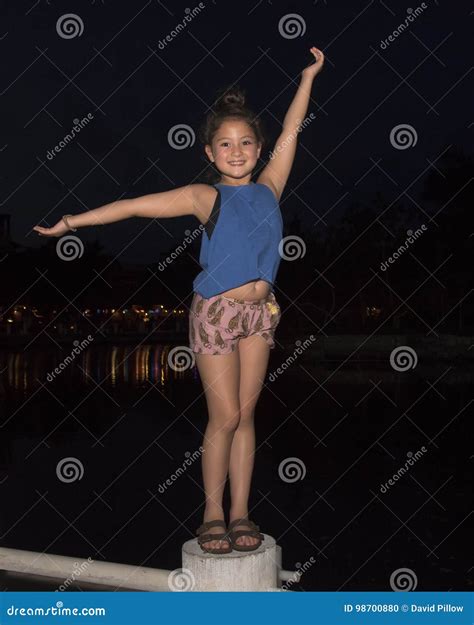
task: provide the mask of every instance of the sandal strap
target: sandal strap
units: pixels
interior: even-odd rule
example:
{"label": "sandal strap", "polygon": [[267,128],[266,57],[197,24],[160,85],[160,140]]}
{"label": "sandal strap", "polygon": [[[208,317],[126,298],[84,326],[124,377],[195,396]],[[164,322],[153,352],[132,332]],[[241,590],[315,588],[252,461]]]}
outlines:
{"label": "sandal strap", "polygon": [[199,544],[212,541],[215,540],[220,541],[218,540],[223,540],[229,543],[229,539],[225,533],[217,533],[215,534],[209,533],[205,534],[201,534],[197,539]]}
{"label": "sandal strap", "polygon": [[232,538],[234,541],[242,536],[248,536],[257,538],[263,540],[263,536],[260,532],[253,530],[233,530],[231,533]]}
{"label": "sandal strap", "polygon": [[[236,519],[233,521],[228,525],[228,529],[231,530],[235,527],[241,525],[245,525],[252,529],[252,530],[259,531],[259,526],[254,523],[247,518],[242,518],[240,519]],[[240,531],[247,531],[245,530],[237,530]]]}
{"label": "sandal strap", "polygon": [[222,527],[226,530],[226,526],[225,521],[218,519],[217,520],[213,520],[205,522],[196,530],[196,534],[198,535],[210,528],[213,527],[218,527],[216,526]]}

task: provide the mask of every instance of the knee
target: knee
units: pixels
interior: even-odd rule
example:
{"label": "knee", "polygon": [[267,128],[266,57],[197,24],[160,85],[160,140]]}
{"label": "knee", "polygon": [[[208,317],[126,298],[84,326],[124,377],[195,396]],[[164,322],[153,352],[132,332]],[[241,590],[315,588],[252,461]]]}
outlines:
{"label": "knee", "polygon": [[218,418],[212,420],[214,426],[221,431],[229,433],[233,433],[239,426],[241,419],[240,410],[237,406],[235,409],[226,411],[225,414],[220,414]]}
{"label": "knee", "polygon": [[254,422],[254,418],[255,410],[254,408],[250,409],[241,409],[240,414],[240,418],[239,427],[244,427],[253,426]]}

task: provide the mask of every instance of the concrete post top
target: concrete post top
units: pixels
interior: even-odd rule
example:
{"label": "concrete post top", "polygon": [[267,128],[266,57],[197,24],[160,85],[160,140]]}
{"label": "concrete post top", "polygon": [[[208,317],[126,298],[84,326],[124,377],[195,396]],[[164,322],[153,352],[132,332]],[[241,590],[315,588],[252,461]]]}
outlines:
{"label": "concrete post top", "polygon": [[275,549],[276,545],[275,539],[271,536],[263,533],[264,539],[259,547],[255,550],[246,552],[244,551],[233,550],[229,553],[221,554],[214,554],[203,551],[198,543],[197,538],[189,540],[183,544],[182,550],[183,554],[196,557],[197,556],[205,558],[233,559],[246,557],[251,555],[262,554],[271,549]]}
{"label": "concrete post top", "polygon": [[281,567],[281,560],[275,539],[271,536],[264,534],[264,539],[261,545],[253,551],[245,552],[235,550],[225,554],[211,554],[203,551],[198,543],[197,538],[186,542],[182,548],[182,561],[183,569],[189,589],[193,591],[261,591],[278,588],[279,574]]}

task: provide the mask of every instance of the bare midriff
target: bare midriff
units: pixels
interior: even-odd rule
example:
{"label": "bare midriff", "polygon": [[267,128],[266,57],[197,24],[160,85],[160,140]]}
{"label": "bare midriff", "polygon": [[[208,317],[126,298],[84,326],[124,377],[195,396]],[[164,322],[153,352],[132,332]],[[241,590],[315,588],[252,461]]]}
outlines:
{"label": "bare midriff", "polygon": [[220,293],[226,297],[239,299],[252,300],[257,300],[265,298],[271,290],[271,284],[265,280],[255,279],[237,287]]}

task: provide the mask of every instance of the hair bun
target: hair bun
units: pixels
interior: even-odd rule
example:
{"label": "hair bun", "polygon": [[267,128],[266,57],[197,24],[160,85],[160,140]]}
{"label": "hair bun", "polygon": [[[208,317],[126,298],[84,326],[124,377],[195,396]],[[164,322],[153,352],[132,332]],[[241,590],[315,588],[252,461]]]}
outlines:
{"label": "hair bun", "polygon": [[218,111],[225,110],[229,110],[244,109],[246,100],[244,91],[239,87],[235,86],[225,90],[223,94],[219,96],[216,102],[215,107]]}

